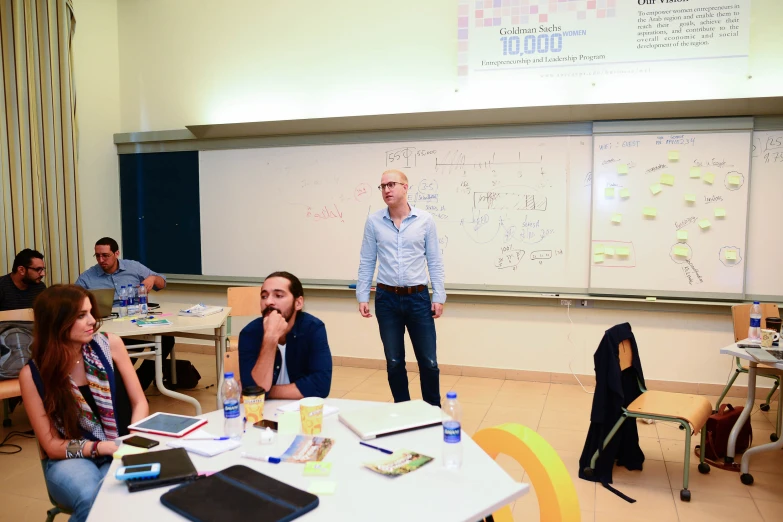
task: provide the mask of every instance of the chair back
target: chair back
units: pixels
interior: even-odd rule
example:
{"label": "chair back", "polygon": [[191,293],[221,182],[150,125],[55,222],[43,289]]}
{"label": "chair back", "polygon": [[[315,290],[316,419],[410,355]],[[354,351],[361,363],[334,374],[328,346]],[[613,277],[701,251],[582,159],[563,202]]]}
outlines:
{"label": "chair back", "polygon": [[227,290],[227,304],[231,309],[229,316],[257,316],[261,315],[261,309],[260,296],[261,286],[255,286],[253,287],[229,287]]}
{"label": "chair back", "polygon": [[621,342],[619,346],[619,360],[621,372],[632,366],[633,356],[632,346],[630,340],[626,339]]}
{"label": "chair back", "polygon": [[[734,334],[734,341],[736,342],[747,338],[750,321],[750,310],[752,303],[732,305],[732,314]],[[765,321],[766,317],[780,317],[778,305],[769,303],[761,303],[762,315],[762,327],[766,327]]]}
{"label": "chair back", "polygon": [[0,321],[33,321],[34,317],[33,310],[30,308],[26,309],[22,309],[10,310],[0,312]]}

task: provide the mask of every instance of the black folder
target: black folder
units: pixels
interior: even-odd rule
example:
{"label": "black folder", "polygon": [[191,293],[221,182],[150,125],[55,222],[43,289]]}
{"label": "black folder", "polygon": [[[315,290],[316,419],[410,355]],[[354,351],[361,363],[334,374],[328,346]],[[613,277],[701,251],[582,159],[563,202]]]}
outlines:
{"label": "black folder", "polygon": [[177,448],[122,456],[123,465],[128,466],[156,463],[160,463],[161,469],[159,477],[152,479],[127,480],[126,482],[129,492],[134,492],[172,485],[194,480],[198,474],[185,448]]}
{"label": "black folder", "polygon": [[161,496],[161,502],[167,507],[194,522],[245,522],[249,520],[256,522],[285,522],[295,519],[317,507],[319,503],[318,497],[272,478],[245,466],[235,465],[208,477],[204,477],[171,490]]}

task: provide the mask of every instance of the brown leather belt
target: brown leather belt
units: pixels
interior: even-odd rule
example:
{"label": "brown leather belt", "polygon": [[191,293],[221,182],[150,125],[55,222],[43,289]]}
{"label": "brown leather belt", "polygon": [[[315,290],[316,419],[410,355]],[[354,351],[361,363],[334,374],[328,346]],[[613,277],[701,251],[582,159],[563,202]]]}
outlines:
{"label": "brown leather belt", "polygon": [[393,293],[397,295],[408,295],[421,292],[427,289],[427,285],[421,285],[405,287],[397,287],[388,285],[381,283],[377,283],[377,287],[382,289]]}

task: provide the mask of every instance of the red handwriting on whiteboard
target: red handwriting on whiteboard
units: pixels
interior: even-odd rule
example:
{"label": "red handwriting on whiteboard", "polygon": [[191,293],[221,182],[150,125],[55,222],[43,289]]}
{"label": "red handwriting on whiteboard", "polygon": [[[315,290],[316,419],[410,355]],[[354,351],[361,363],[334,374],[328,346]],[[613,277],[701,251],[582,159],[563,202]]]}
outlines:
{"label": "red handwriting on whiteboard", "polygon": [[317,222],[329,220],[338,220],[343,223],[344,223],[342,212],[339,209],[336,204],[332,204],[331,207],[324,205],[321,209],[313,211],[311,207],[307,207],[306,217],[312,219]]}
{"label": "red handwriting on whiteboard", "polygon": [[359,202],[361,202],[369,197],[371,191],[371,187],[366,183],[362,183],[357,185],[354,192],[354,199]]}

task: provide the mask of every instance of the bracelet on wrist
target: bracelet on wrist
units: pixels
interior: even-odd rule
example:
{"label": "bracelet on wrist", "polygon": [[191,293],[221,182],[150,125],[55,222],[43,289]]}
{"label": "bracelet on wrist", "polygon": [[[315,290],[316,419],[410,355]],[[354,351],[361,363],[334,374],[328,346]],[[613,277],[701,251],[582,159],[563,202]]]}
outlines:
{"label": "bracelet on wrist", "polygon": [[95,441],[93,444],[91,451],[91,458],[95,459],[99,456],[98,452],[98,448],[100,441]]}

